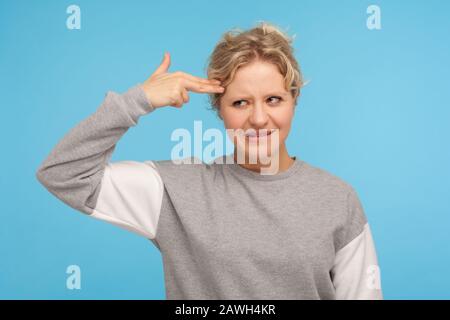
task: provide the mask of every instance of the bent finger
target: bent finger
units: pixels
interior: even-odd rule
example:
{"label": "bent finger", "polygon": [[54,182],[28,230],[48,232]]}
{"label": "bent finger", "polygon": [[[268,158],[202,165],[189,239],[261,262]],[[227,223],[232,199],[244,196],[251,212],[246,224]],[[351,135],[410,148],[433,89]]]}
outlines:
{"label": "bent finger", "polygon": [[187,91],[184,87],[182,90],[182,92],[183,102],[186,103],[190,102],[189,101],[189,96]]}
{"label": "bent finger", "polygon": [[184,83],[184,86],[187,90],[199,93],[223,93],[225,90],[225,88],[219,85],[214,85],[202,83],[188,79],[186,79]]}

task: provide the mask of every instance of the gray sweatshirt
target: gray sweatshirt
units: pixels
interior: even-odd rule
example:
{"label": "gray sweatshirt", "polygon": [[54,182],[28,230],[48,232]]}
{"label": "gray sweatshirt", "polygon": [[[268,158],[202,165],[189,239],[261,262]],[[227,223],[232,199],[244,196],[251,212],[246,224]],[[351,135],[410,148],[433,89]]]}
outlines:
{"label": "gray sweatshirt", "polygon": [[191,163],[176,164],[170,160],[127,161],[109,162],[118,141],[130,127],[137,125],[139,118],[155,110],[140,86],[136,85],[123,94],[109,91],[98,109],[68,132],[58,143],[37,170],[36,176],[49,192],[76,210],[136,233],[150,240],[162,254],[167,299],[383,299],[376,251],[368,222],[356,191],[345,181],[296,157],[294,163],[285,171],[272,175],[264,175],[248,170],[233,162],[232,155],[219,156],[211,163],[194,163],[194,157],[187,158]]}

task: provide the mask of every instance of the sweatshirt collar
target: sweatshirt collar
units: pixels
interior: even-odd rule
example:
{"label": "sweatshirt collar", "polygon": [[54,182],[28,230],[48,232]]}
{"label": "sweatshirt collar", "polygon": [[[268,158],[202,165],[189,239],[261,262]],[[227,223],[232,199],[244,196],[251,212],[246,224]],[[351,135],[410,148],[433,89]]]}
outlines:
{"label": "sweatshirt collar", "polygon": [[266,175],[262,174],[258,172],[247,169],[239,165],[239,164],[234,161],[233,154],[228,155],[224,155],[215,159],[214,162],[216,163],[217,159],[221,159],[222,164],[228,166],[230,169],[239,174],[253,179],[270,181],[273,180],[278,180],[287,178],[295,174],[302,166],[304,162],[296,156],[293,156],[294,161],[289,168],[283,171],[276,174]]}

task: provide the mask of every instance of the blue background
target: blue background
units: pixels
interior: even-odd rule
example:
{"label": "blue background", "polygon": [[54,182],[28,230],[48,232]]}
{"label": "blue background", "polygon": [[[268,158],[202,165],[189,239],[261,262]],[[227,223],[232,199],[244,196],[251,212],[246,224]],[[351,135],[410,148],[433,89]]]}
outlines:
{"label": "blue background", "polygon": [[[234,27],[249,28],[262,19],[276,24],[296,35],[294,47],[305,78],[312,81],[303,89],[288,143],[288,152],[347,180],[357,190],[372,228],[380,262],[383,292],[386,299],[450,299],[450,170],[449,125],[450,119],[449,60],[450,2],[444,1],[176,1],[91,1],[0,1],[0,63],[2,172],[1,176],[2,220],[0,224],[0,298],[7,299],[165,299],[164,278],[160,253],[148,240],[110,224],[89,217],[67,206],[44,189],[35,178],[36,169],[60,139],[73,127],[96,110],[108,90],[120,92],[147,78],[160,63],[165,49],[171,53],[172,63],[169,72],[180,70],[205,77],[206,60],[222,33]],[[112,161],[131,160],[168,159],[174,142],[170,141],[170,133],[177,128],[186,128],[193,131],[193,120],[202,120],[204,129],[214,127],[224,129],[222,123],[208,107],[206,95],[191,93],[191,101],[181,109],[165,108],[145,117],[120,140],[112,157]],[[81,267],[81,290],[67,290],[66,285],[66,268],[73,263]],[[371,3],[381,7],[382,30],[370,30],[366,28],[367,8]],[[68,30],[66,9],[71,3],[81,7],[81,30]]]}

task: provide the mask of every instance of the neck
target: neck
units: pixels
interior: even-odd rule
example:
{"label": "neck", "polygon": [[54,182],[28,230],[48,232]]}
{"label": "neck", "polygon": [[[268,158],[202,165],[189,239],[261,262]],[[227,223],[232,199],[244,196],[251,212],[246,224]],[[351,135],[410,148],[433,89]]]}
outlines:
{"label": "neck", "polygon": [[[293,164],[295,160],[289,156],[288,152],[285,146],[285,144],[283,144],[278,151],[279,153],[279,157],[278,162],[279,160],[278,172],[276,173],[282,172],[286,170]],[[240,166],[246,169],[260,173],[261,172],[261,168],[266,168],[271,166],[271,163],[267,164],[263,164],[259,163],[259,158],[257,162],[258,163],[253,164],[247,163],[249,162],[248,155],[246,155],[245,159],[245,163],[239,163]],[[235,146],[234,151],[234,160],[237,164],[237,150]]]}

